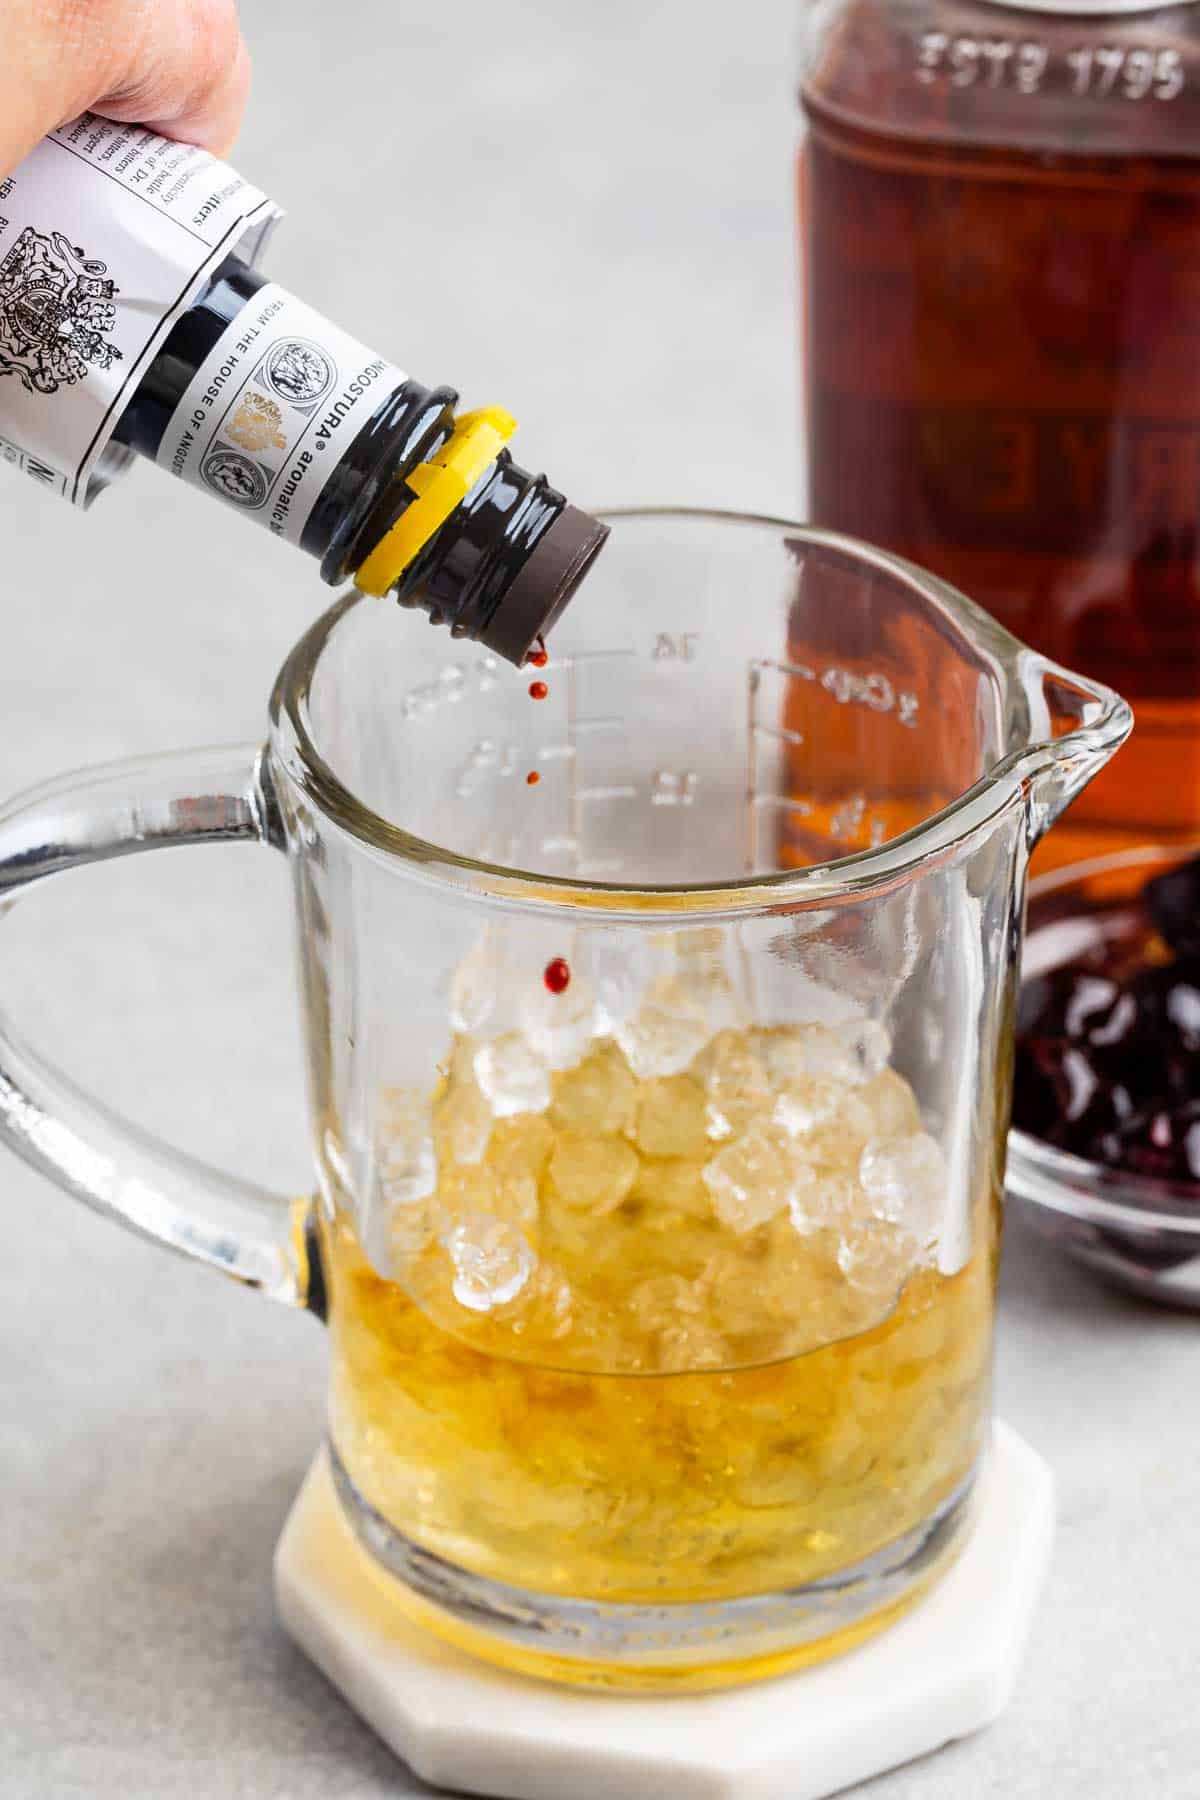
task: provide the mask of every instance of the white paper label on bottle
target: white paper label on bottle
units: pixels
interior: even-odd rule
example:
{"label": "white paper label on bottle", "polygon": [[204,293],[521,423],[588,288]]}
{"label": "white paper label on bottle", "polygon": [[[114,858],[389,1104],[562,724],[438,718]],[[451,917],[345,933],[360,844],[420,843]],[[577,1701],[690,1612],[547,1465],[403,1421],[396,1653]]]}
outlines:
{"label": "white paper label on bottle", "polygon": [[388,394],[406,379],[404,373],[278,285],[268,284],[252,297],[214,345],[178,404],[162,438],[157,460],[164,468],[237,506],[289,542],[297,543],[316,502],[349,445]]}
{"label": "white paper label on bottle", "polygon": [[281,212],[267,196],[209,153],[147,130],[86,114],[48,136],[0,187],[0,455],[81,506],[87,503],[129,455],[109,440],[164,338],[223,258],[235,252],[252,264]]}

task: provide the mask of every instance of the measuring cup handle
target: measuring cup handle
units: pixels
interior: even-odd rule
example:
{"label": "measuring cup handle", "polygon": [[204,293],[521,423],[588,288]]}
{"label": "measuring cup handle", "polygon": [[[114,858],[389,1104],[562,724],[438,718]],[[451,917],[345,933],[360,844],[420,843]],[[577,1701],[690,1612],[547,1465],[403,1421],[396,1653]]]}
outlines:
{"label": "measuring cup handle", "polygon": [[[279,1299],[299,1306],[310,1303],[309,1261],[304,1237],[307,1206],[226,1174],[164,1143],[85,1094],[25,1044],[0,1012],[0,1137],[24,1159],[87,1204],[143,1235]],[[244,840],[283,847],[283,833],[264,754],[254,745],[132,760],[60,778],[21,796],[0,811],[0,916],[29,887],[61,871],[161,847]]]}

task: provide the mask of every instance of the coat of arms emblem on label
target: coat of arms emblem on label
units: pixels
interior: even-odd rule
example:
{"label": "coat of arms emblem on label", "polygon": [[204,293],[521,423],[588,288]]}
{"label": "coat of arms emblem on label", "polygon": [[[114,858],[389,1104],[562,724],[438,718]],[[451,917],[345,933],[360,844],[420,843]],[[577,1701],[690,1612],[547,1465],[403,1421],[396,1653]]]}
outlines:
{"label": "coat of arms emblem on label", "polygon": [[269,480],[261,465],[239,452],[219,447],[206,457],[201,471],[203,479],[210,488],[238,505],[253,508],[261,506],[267,497]]}
{"label": "coat of arms emblem on label", "polygon": [[122,353],[107,339],[116,322],[115,294],[119,292],[103,261],[87,258],[81,247],[71,245],[61,232],[45,234],[26,226],[0,263],[0,375],[16,373],[27,391],[48,395],[81,381],[94,369],[106,370],[122,359]]}
{"label": "coat of arms emblem on label", "polygon": [[259,451],[272,447],[282,450],[287,449],[289,440],[282,428],[282,414],[278,403],[254,390],[249,390],[242,398],[232,418],[225,426],[225,435],[248,451]]}
{"label": "coat of arms emblem on label", "polygon": [[334,365],[320,346],[307,339],[294,338],[285,340],[273,347],[266,360],[264,370],[266,381],[280,397],[298,406],[311,405],[324,396],[333,385],[336,373]]}

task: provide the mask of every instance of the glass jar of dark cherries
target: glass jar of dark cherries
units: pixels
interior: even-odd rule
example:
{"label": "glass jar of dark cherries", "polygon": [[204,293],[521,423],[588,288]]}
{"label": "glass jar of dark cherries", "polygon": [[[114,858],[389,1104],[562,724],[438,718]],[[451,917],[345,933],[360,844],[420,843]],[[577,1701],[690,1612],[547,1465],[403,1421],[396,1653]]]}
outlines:
{"label": "glass jar of dark cherries", "polygon": [[1195,1182],[1200,1207],[1200,856],[1150,878],[1133,899],[1112,907],[1079,954],[1024,983],[1019,1004],[1013,1123],[1030,1136],[1097,1164],[1132,1175],[1176,1183]]}

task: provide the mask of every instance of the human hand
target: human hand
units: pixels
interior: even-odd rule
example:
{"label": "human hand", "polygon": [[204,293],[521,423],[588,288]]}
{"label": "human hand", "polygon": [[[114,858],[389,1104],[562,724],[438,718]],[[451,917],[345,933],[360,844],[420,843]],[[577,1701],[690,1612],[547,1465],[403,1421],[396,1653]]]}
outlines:
{"label": "human hand", "polygon": [[145,124],[170,137],[199,144],[223,156],[234,143],[249,87],[249,56],[238,25],[235,0],[0,0],[0,27],[6,52],[0,64],[0,176],[10,172],[47,133],[89,108],[114,119]]}

